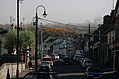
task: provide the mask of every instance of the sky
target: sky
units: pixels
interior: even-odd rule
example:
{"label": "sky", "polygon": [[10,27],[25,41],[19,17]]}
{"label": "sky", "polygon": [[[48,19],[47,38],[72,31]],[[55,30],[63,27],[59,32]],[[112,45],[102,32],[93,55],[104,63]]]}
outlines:
{"label": "sky", "polygon": [[[25,24],[32,22],[32,18],[35,17],[36,9],[37,6],[39,5],[43,5],[46,9],[47,13],[47,17],[44,19],[46,19],[62,23],[82,23],[86,21],[86,20],[93,21],[97,17],[103,17],[105,15],[110,14],[110,13],[113,8],[113,4],[115,8],[116,2],[117,0],[23,0],[22,4],[21,2],[20,5],[20,22],[23,22],[23,18],[25,18],[24,21]],[[16,6],[17,0],[0,0],[0,24],[10,24],[10,17],[12,17],[12,21],[15,25],[17,21],[16,13],[17,15],[16,10],[17,10]],[[42,7],[39,7],[37,11],[38,11],[38,13],[39,17],[44,18],[42,15],[43,11],[44,11]],[[114,1],[114,3],[112,2]]]}

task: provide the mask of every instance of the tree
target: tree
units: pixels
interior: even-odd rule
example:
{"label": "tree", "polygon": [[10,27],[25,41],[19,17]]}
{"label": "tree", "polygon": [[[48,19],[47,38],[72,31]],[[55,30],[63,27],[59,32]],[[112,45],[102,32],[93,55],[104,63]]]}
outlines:
{"label": "tree", "polygon": [[[20,49],[29,47],[33,49],[35,44],[35,37],[34,33],[33,33],[30,31],[25,30],[21,30],[20,32],[19,30],[19,49],[22,50]],[[5,39],[4,48],[8,50],[8,53],[13,53],[14,46],[15,48],[17,45],[17,31],[15,30],[13,31],[9,31]]]}
{"label": "tree", "polygon": [[[45,39],[50,36],[57,37],[69,37],[75,35],[79,34],[78,33],[75,29],[69,27],[65,28],[61,28],[51,27],[44,26],[42,29],[42,34],[44,39]],[[38,30],[39,32],[38,36],[39,35],[40,35],[41,29]],[[41,36],[39,36],[39,37],[40,37]]]}

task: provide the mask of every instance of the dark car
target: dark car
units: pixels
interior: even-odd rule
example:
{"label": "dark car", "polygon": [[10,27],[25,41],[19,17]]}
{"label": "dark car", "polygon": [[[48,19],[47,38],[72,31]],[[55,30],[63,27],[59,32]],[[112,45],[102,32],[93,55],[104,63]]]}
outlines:
{"label": "dark car", "polygon": [[103,73],[99,67],[87,67],[85,74],[84,72],[85,75],[85,79],[104,79]]}
{"label": "dark car", "polygon": [[66,57],[62,59],[62,64],[72,64],[72,58]]}
{"label": "dark car", "polygon": [[52,71],[52,68],[50,64],[48,63],[41,63],[38,68],[39,71],[43,71],[48,72]]}
{"label": "dark car", "polygon": [[60,79],[57,74],[56,72],[30,72],[26,74],[23,78],[24,79]]}

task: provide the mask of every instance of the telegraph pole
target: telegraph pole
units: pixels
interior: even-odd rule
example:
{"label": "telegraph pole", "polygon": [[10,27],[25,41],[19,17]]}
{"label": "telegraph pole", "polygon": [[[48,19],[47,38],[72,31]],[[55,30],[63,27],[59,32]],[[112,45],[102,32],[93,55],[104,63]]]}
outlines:
{"label": "telegraph pole", "polygon": [[[99,29],[99,53],[100,55],[101,54],[100,51],[101,40],[100,31],[100,27]],[[100,56],[99,54],[99,60],[100,63],[100,58],[101,60]]]}
{"label": "telegraph pole", "polygon": [[17,66],[16,75],[16,79],[19,79],[19,0],[17,0]]}
{"label": "telegraph pole", "polygon": [[91,57],[90,46],[90,23],[89,26],[89,54],[88,52],[89,59]]}

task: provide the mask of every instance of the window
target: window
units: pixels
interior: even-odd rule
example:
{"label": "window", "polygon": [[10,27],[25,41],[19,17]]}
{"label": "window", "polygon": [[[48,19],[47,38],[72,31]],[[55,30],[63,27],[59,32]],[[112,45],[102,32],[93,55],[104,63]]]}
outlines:
{"label": "window", "polygon": [[23,79],[37,79],[37,75],[35,74],[30,74],[24,77],[26,78]]}

